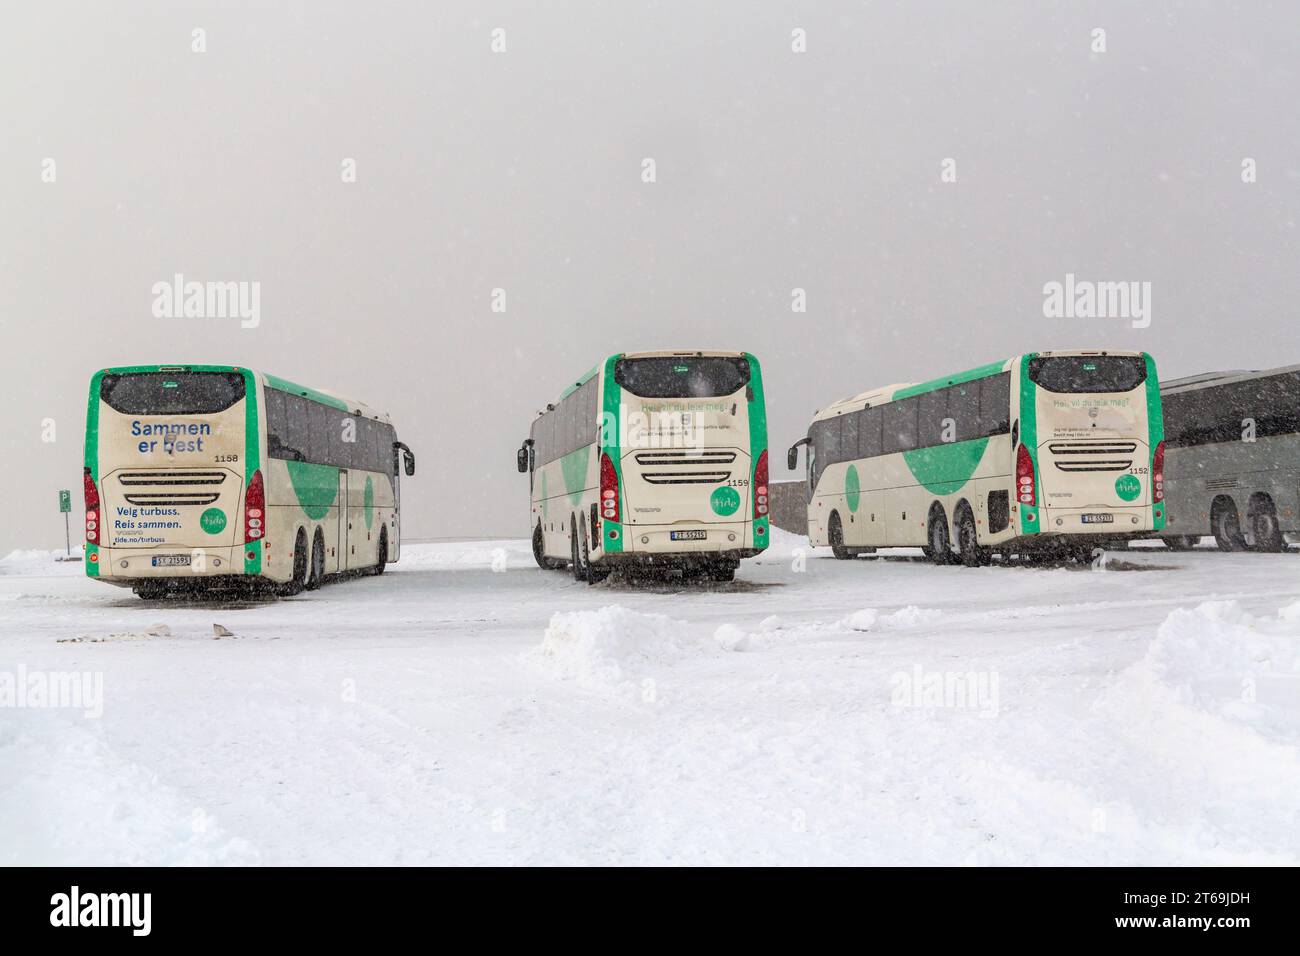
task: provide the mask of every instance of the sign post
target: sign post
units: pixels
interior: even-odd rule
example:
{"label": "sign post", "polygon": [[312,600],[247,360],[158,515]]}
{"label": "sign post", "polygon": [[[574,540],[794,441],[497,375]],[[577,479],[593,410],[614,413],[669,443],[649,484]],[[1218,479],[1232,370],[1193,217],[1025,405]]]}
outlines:
{"label": "sign post", "polygon": [[71,495],[70,490],[59,490],[59,511],[65,515],[65,543],[66,553],[69,558],[71,557],[70,548],[70,520],[69,516],[71,509]]}

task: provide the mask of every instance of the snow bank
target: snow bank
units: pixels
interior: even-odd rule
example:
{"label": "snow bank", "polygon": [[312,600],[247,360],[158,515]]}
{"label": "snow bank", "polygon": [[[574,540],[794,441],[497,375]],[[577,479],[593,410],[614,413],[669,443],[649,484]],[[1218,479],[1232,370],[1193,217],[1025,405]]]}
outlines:
{"label": "snow bank", "polygon": [[1182,845],[1193,845],[1203,858],[1218,863],[1293,863],[1300,858],[1300,828],[1296,828],[1295,796],[1300,790],[1300,605],[1289,605],[1273,616],[1256,617],[1244,611],[1235,601],[1214,601],[1168,614],[1142,658],[1121,672],[1110,689],[1098,698],[1093,710],[1143,756],[1139,773],[1165,787],[1166,814],[1195,821],[1178,839]]}
{"label": "snow bank", "polygon": [[713,635],[715,642],[727,650],[742,652],[823,641],[840,641],[857,639],[862,632],[879,631],[906,631],[931,629],[945,616],[943,611],[910,605],[892,613],[882,614],[873,608],[859,610],[835,622],[813,622],[788,626],[777,616],[773,615],[761,620],[757,631],[747,630],[733,623],[726,623],[716,628]]}
{"label": "snow bank", "polygon": [[893,613],[882,615],[875,609],[870,608],[857,611],[841,620],[838,626],[853,631],[869,631],[873,630],[898,631],[933,628],[944,616],[944,612],[936,609],[921,608],[915,605],[909,605]]}
{"label": "snow bank", "polygon": [[200,865],[248,865],[260,862],[260,853],[247,841],[226,831],[219,822],[215,805],[228,799],[219,789],[208,795],[207,804],[191,802],[160,780],[157,774],[118,755],[99,734],[73,721],[59,721],[57,734],[48,730],[49,714],[9,710],[10,724],[0,730],[0,803],[23,822],[5,827],[5,839],[0,844],[0,865]]}
{"label": "snow bank", "polygon": [[1135,665],[1134,674],[1152,685],[1173,692],[1183,707],[1241,725],[1266,739],[1300,743],[1300,602],[1283,607],[1275,616],[1255,617],[1246,612],[1234,601],[1206,602],[1191,610],[1177,609],[1162,623],[1143,660]]}
{"label": "snow bank", "polygon": [[644,677],[651,671],[675,661],[692,652],[700,653],[705,647],[683,635],[685,624],[663,615],[640,613],[618,605],[609,605],[593,611],[559,612],[553,615],[540,645],[525,654],[525,659],[539,666],[554,677],[590,685],[613,687]]}

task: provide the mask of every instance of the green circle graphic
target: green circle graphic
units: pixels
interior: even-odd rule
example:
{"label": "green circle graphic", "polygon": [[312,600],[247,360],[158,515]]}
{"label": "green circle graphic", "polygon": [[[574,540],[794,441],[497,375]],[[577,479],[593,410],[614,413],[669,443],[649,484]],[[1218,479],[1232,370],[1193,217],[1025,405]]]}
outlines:
{"label": "green circle graphic", "polygon": [[861,492],[859,476],[855,465],[850,464],[847,469],[845,479],[845,496],[850,512],[856,512],[859,506]]}
{"label": "green circle graphic", "polygon": [[710,499],[711,506],[715,513],[721,516],[729,516],[735,513],[740,507],[740,495],[734,488],[723,486],[714,490]]}
{"label": "green circle graphic", "polygon": [[200,526],[208,534],[217,534],[224,530],[227,524],[227,518],[223,511],[214,507],[204,511],[200,517]]}
{"label": "green circle graphic", "polygon": [[1140,495],[1141,491],[1141,482],[1137,477],[1131,474],[1120,475],[1115,482],[1115,489],[1118,496],[1124,501],[1132,501]]}

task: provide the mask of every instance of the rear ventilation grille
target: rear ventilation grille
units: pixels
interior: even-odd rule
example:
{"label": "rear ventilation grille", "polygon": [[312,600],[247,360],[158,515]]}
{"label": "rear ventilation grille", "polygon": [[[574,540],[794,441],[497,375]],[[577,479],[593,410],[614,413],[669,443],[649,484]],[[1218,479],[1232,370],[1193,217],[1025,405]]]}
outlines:
{"label": "rear ventilation grille", "polygon": [[1070,473],[1087,472],[1107,472],[1128,471],[1134,462],[1132,456],[1137,448],[1136,442],[1110,441],[1091,442],[1057,442],[1048,444],[1048,449],[1056,459],[1054,463],[1057,470]]}
{"label": "rear ventilation grille", "polygon": [[220,494],[220,487],[229,475],[222,471],[151,471],[147,472],[128,472],[121,475],[118,480],[124,490],[123,498],[130,504],[142,506],[160,506],[209,505],[216,501]]}
{"label": "rear ventilation grille", "polygon": [[716,484],[728,480],[732,473],[731,466],[737,458],[736,452],[724,451],[667,450],[638,452],[635,456],[636,463],[644,469],[640,476],[648,483],[661,485],[670,484]]}

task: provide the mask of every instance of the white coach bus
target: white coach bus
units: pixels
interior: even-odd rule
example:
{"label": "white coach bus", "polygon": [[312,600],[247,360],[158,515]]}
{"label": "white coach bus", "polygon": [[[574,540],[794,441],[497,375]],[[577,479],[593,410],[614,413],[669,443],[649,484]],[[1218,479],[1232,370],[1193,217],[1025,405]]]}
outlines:
{"label": "white coach bus", "polygon": [[836,403],[816,415],[806,437],[789,450],[788,466],[795,469],[799,447],[807,445],[808,531],[812,545],[830,546],[838,559],[883,547],[919,547],[935,563],[984,564],[994,552],[1086,557],[1095,549],[1164,528],[1162,416],[1155,365],[1145,353],[1114,351],[1057,351],[1027,354],[928,382],[875,389]]}
{"label": "white coach bus", "polygon": [[536,418],[517,456],[518,471],[529,474],[533,552],[538,564],[545,569],[571,568],[575,579],[594,583],[605,578],[615,566],[678,569],[686,576],[732,581],[741,559],[761,553],[769,539],[767,427],[761,370],[757,359],[748,353],[703,351],[656,351],[612,355],[577,379]]}
{"label": "white coach bus", "polygon": [[84,470],[86,575],[132,589],[142,597],[159,597],[169,590],[242,581],[269,581],[287,595],[318,587],[327,574],[355,571],[380,572],[400,555],[400,493],[397,462],[401,455],[407,476],[414,474],[414,457],[397,438],[387,415],[363,404],[244,368],[206,365],[155,365],[105,369],[92,376],[89,392]]}
{"label": "white coach bus", "polygon": [[1263,371],[1224,371],[1168,381],[1161,385],[1167,446],[1166,471],[1169,517],[1161,540],[1176,551],[1193,547],[1203,535],[1212,534],[1220,550],[1280,551],[1300,533],[1300,365]]}

